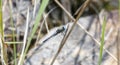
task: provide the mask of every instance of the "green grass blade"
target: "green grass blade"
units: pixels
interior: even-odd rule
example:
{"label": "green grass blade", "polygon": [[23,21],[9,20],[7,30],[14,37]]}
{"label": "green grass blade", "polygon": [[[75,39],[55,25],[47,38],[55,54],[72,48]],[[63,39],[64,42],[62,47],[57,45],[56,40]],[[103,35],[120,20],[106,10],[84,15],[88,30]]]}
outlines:
{"label": "green grass blade", "polygon": [[106,18],[104,16],[104,19],[102,27],[102,35],[100,48],[100,52],[98,65],[101,65],[102,59],[103,48],[104,44],[104,40],[105,32],[106,22]]}
{"label": "green grass blade", "polygon": [[[10,11],[10,23],[13,28],[14,26],[13,18],[11,17],[13,17],[12,12],[12,2],[13,1],[9,0],[9,3],[10,7],[9,5]],[[14,52],[13,56],[15,61],[14,60],[14,65],[17,65],[16,56],[17,58],[16,53],[16,44],[14,43],[13,45],[13,52]],[[13,41],[14,42],[15,42],[15,33],[16,32],[12,31],[12,35]]]}
{"label": "green grass blade", "polygon": [[32,31],[31,35],[28,39],[27,45],[25,50],[24,55],[22,59],[22,62],[19,64],[17,65],[22,65],[23,63],[23,61],[25,57],[27,52],[30,45],[30,43],[39,25],[39,22],[45,9],[48,4],[49,0],[42,0],[42,2],[37,16],[36,17],[35,23],[33,28]]}
{"label": "green grass blade", "polygon": [[42,0],[42,4],[41,5],[37,16],[35,22],[31,35],[28,39],[27,46],[25,52],[29,51],[28,50],[28,48],[33,37],[38,27],[39,23],[39,22],[44,11],[49,1],[50,0]]}
{"label": "green grass blade", "polygon": [[2,36],[2,40],[3,38],[3,33],[4,35],[3,26],[2,13],[2,0],[0,0],[0,33]]}
{"label": "green grass blade", "polygon": [[4,35],[3,24],[2,11],[2,0],[0,0],[0,41],[1,53],[1,58],[3,62],[4,65],[8,65],[7,50],[6,52],[6,50],[4,42]]}
{"label": "green grass blade", "polygon": [[119,16],[118,20],[120,24],[120,0],[119,0],[118,11],[118,18]]}

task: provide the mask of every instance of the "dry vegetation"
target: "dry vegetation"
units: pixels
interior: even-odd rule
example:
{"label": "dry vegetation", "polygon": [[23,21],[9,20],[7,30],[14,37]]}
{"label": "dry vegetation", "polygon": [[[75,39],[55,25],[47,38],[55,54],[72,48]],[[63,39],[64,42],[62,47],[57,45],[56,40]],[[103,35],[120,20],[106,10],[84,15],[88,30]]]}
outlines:
{"label": "dry vegetation", "polygon": [[[2,16],[0,21],[1,21],[3,21],[3,24],[0,22],[0,26],[2,24],[3,28],[4,28],[4,32],[3,33],[0,29],[0,34],[1,54],[0,65],[29,65],[101,65],[120,65],[119,63],[120,57],[119,58],[120,53],[119,51],[120,44],[119,46],[120,41],[119,40],[120,38],[119,25],[120,27],[119,18],[118,0],[110,0],[112,1],[106,0],[58,0],[46,0],[46,1],[42,0],[1,0],[2,2],[2,12],[3,16]],[[65,31],[60,32],[58,35],[53,35],[58,29],[62,29],[60,28],[64,26],[65,26]],[[104,49],[101,54],[102,54],[102,63],[98,64],[100,53],[100,48]],[[105,35],[101,36],[103,33],[102,26],[104,22],[106,22],[105,29]],[[101,47],[101,39],[103,39],[104,37],[104,42],[103,40],[104,45],[105,46]],[[40,11],[40,6],[42,8],[44,9]],[[103,20],[105,16],[106,20]],[[46,4],[45,3],[43,4],[42,2],[46,2]],[[41,6],[43,5],[45,7],[42,7]],[[1,34],[4,33],[4,36]],[[25,54],[25,58],[24,60],[24,56]],[[43,16],[38,16],[41,15]],[[22,55],[23,52],[23,57]],[[22,63],[23,60],[23,64]]]}

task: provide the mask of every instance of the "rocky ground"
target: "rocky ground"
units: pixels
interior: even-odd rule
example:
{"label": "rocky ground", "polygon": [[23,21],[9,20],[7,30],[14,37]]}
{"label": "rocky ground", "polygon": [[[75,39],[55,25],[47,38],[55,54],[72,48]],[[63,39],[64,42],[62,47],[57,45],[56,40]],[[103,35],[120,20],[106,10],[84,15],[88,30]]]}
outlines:
{"label": "rocky ground", "polygon": [[[67,41],[62,50],[58,56],[54,64],[55,65],[96,65],[98,64],[99,50],[99,45],[94,41],[76,24],[75,28],[74,29],[70,35]],[[47,41],[44,43],[41,42],[43,41],[56,31],[56,30],[60,28],[61,27],[56,27],[58,28],[53,28],[47,35],[42,38],[37,46],[29,51],[28,55],[27,60],[26,60],[24,65],[50,65],[48,64],[52,61],[51,60],[55,55],[59,47],[61,41],[64,35],[65,34],[61,33],[51,38]],[[103,15],[107,15],[107,21],[105,37],[105,45],[104,45],[106,49],[110,51],[110,53],[112,53],[117,59],[116,52],[117,52],[116,47],[116,42],[117,44],[116,37],[117,31],[115,26],[118,26],[118,19],[117,21],[118,15],[118,11],[114,11],[110,12],[101,12],[100,17],[103,17]],[[100,24],[104,23],[99,21],[98,22],[98,17],[94,15],[90,16],[80,18],[78,22],[86,29],[87,29],[92,36],[99,41],[100,41],[101,30],[101,26]],[[104,50],[103,55],[102,65],[117,65],[117,62],[105,51]],[[68,23],[68,24],[71,28],[72,23]]]}

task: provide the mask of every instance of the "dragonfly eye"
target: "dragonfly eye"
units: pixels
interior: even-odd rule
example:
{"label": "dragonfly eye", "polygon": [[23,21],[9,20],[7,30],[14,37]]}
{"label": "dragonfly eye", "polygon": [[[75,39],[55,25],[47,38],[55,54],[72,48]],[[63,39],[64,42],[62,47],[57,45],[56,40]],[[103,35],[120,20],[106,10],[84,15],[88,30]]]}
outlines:
{"label": "dragonfly eye", "polygon": [[63,26],[62,28],[57,30],[56,32],[59,33],[63,32],[65,30]]}
{"label": "dragonfly eye", "polygon": [[62,28],[64,31],[66,29],[64,25]]}

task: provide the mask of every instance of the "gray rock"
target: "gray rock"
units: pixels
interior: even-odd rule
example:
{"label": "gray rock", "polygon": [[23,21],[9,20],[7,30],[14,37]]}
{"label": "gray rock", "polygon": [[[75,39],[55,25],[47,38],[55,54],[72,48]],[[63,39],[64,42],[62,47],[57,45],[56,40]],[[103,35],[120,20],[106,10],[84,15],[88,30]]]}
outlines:
{"label": "gray rock", "polygon": [[[98,64],[99,54],[99,46],[86,34],[85,33],[78,25],[76,25],[69,37],[67,41],[61,51],[54,63],[54,65],[96,65]],[[61,27],[57,27],[55,28],[54,28],[45,36],[40,40],[40,44],[35,47],[28,52],[27,58],[24,64],[25,65],[50,65],[50,63],[52,59],[55,55],[59,47],[61,41],[64,35],[61,33],[49,39],[44,43],[41,43],[45,40],[51,36],[55,31]],[[101,30],[101,26],[98,21],[98,20],[99,19],[94,16],[87,16],[89,17],[84,17],[79,19],[78,23],[80,23],[86,29],[87,29],[92,36],[99,41],[100,39]],[[110,37],[108,34],[108,33],[112,27],[113,23],[112,24],[111,20],[116,23],[117,23],[115,18],[113,17],[116,17],[116,13],[119,13],[115,11],[114,11],[110,13],[110,15],[107,12],[106,14],[104,13],[102,14],[108,15],[107,20],[106,29],[106,33],[105,37],[106,37],[108,36],[108,39],[106,38],[104,47],[107,49],[114,55],[116,54],[116,49],[114,44],[116,41],[114,33],[113,32],[117,32],[115,31],[112,32],[113,34],[110,34]],[[110,65],[110,63],[107,63],[110,61],[112,65],[113,65],[112,62],[117,62],[110,56],[104,50],[103,52],[102,65]],[[66,25],[65,26],[69,25],[70,28],[72,24],[73,23],[69,23]],[[112,15],[114,16],[111,17],[111,15]],[[113,64],[115,65],[117,64]]]}

